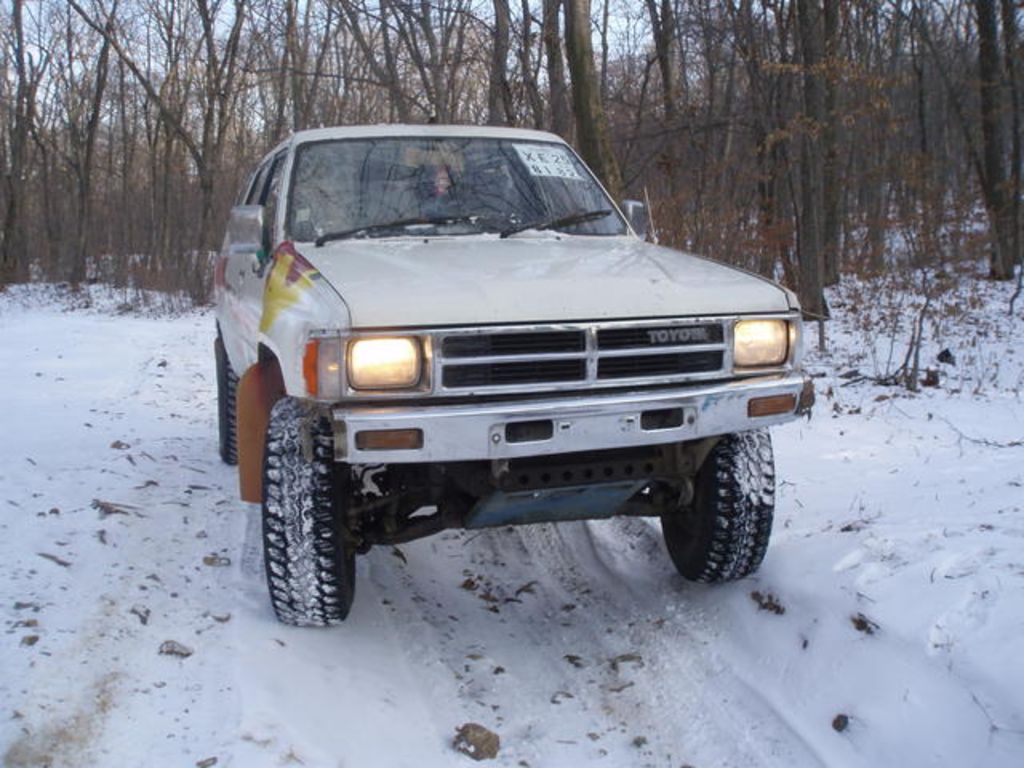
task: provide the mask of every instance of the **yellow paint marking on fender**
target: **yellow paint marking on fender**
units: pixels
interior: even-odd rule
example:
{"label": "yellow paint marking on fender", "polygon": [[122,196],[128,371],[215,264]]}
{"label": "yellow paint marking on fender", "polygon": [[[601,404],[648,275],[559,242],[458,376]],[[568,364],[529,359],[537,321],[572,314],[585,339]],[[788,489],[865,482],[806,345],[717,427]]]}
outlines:
{"label": "yellow paint marking on fender", "polygon": [[272,327],[281,313],[299,302],[313,285],[315,279],[319,277],[319,272],[298,255],[290,245],[284,245],[273,256],[273,263],[265,288],[263,304],[263,312],[260,324],[260,333],[266,333]]}

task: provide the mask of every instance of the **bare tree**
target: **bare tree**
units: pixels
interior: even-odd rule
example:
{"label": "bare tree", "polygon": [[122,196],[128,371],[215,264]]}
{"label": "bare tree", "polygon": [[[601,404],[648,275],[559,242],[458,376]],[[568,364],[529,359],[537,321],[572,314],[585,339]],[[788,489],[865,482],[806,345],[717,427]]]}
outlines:
{"label": "bare tree", "polygon": [[[660,75],[663,125],[666,131],[674,131],[679,129],[679,119],[677,103],[677,64],[676,60],[677,36],[675,11],[671,0],[645,0],[650,20],[654,42],[655,57]],[[664,167],[668,178],[670,198],[674,199],[678,196],[679,160],[676,150],[677,144],[673,141],[669,141],[666,146]]]}
{"label": "bare tree", "polygon": [[508,0],[493,0],[494,14],[494,24],[488,96],[488,125],[500,125],[514,123],[515,119],[513,110],[512,97],[507,76],[507,70],[510,45],[510,10]]}
{"label": "bare tree", "polygon": [[[213,245],[212,224],[215,213],[213,204],[216,180],[220,171],[224,146],[237,104],[241,31],[244,23],[248,0],[232,0],[230,13],[223,12],[225,3],[220,0],[190,0],[200,22],[198,42],[192,54],[203,63],[201,87],[197,89],[194,98],[200,110],[201,120],[198,128],[192,126],[183,105],[170,103],[161,95],[162,88],[151,73],[144,71],[118,32],[113,11],[97,7],[93,13],[86,11],[77,0],[67,1],[87,24],[103,36],[136,77],[160,113],[162,120],[186,147],[196,167],[200,196],[200,219],[196,242],[201,251]],[[226,28],[228,33],[221,39],[221,32]]]}
{"label": "bare tree", "polygon": [[[969,236],[974,211],[985,206],[994,274],[1008,275],[1022,256],[1019,3],[1014,0],[727,0],[645,0],[641,3],[585,0],[40,0],[2,0],[0,21],[0,281],[33,275],[79,281],[85,264],[117,261],[113,279],[181,288],[182,263],[201,265],[220,235],[219,227],[254,161],[291,130],[330,124],[443,121],[527,125],[553,130],[576,144],[615,195],[650,193],[662,240],[758,270],[797,287],[810,314],[825,314],[824,289],[845,270],[912,268],[978,257],[979,238]],[[203,297],[202,270],[197,267],[191,290]]]}
{"label": "bare tree", "polygon": [[561,0],[543,0],[543,27],[542,31],[547,63],[547,76],[549,84],[549,99],[551,107],[550,130],[569,140],[572,134],[572,116],[570,108],[568,91],[560,32],[559,13],[562,4]]}
{"label": "bare tree", "polygon": [[410,122],[412,115],[412,99],[407,96],[401,85],[402,81],[393,35],[386,21],[383,2],[379,14],[371,13],[365,0],[331,0],[339,5],[347,23],[347,30],[354,40],[375,82],[387,88],[394,117],[401,122]]}
{"label": "bare tree", "polygon": [[612,149],[594,63],[590,24],[590,0],[567,0],[566,35],[569,63],[572,81],[572,98],[577,127],[577,138],[581,155],[595,171],[614,198],[621,198],[622,182],[617,160]]}
{"label": "bare tree", "polygon": [[1011,106],[1010,113],[1011,148],[1008,192],[1011,198],[1011,209],[1010,214],[1012,230],[1010,237],[1011,241],[1012,262],[1021,266],[1019,278],[1024,275],[1024,246],[1022,228],[1021,196],[1024,191],[1022,187],[1022,164],[1024,164],[1024,152],[1022,152],[1022,107],[1020,95],[1019,66],[1020,62],[1018,10],[1012,0],[1001,0],[1004,61]]}
{"label": "bare tree", "polygon": [[544,101],[541,93],[540,76],[543,48],[536,50],[536,40],[540,40],[543,47],[543,35],[534,32],[536,22],[530,7],[530,0],[521,0],[521,23],[519,27],[517,50],[519,62],[524,104],[523,108],[529,116],[530,123],[537,129],[545,126]]}
{"label": "bare tree", "polygon": [[823,153],[822,176],[822,217],[823,283],[827,286],[838,284],[840,275],[839,265],[840,251],[840,200],[838,154],[838,83],[842,70],[839,55],[839,0],[823,0],[824,90],[821,140]]}
{"label": "bare tree", "polygon": [[994,0],[974,0],[979,43],[978,67],[983,147],[983,172],[981,176],[981,185],[992,227],[990,273],[994,279],[1004,280],[1012,279],[1014,266],[1014,205],[1010,198],[1005,147],[1003,83],[1004,79],[1000,54],[997,15]]}
{"label": "bare tree", "polygon": [[824,262],[822,244],[822,148],[819,134],[824,109],[820,70],[822,27],[820,0],[797,0],[797,16],[800,38],[803,86],[803,101],[804,117],[800,151],[800,204],[798,221],[799,287],[800,302],[804,312],[814,317],[823,318],[826,313],[823,292]]}
{"label": "bare tree", "polygon": [[7,161],[3,176],[4,206],[0,238],[0,282],[7,282],[24,275],[27,265],[25,232],[26,228],[24,205],[25,186],[28,173],[28,144],[34,117],[37,91],[48,67],[49,57],[45,52],[34,55],[27,49],[24,20],[24,0],[12,0],[9,32],[13,66],[14,94],[5,120],[9,124]]}
{"label": "bare tree", "polygon": [[[72,234],[69,245],[66,249],[66,266],[63,270],[73,286],[78,286],[86,276],[86,267],[89,261],[93,203],[93,177],[97,143],[108,78],[110,45],[107,37],[99,37],[98,53],[83,42],[84,32],[75,25],[75,16],[68,9],[64,19],[63,61],[55,73],[63,93],[63,112],[67,147],[64,151],[67,165],[74,180],[74,208],[69,229]],[[43,196],[51,194],[51,189],[44,185]],[[118,4],[115,0],[111,10],[116,13]]]}

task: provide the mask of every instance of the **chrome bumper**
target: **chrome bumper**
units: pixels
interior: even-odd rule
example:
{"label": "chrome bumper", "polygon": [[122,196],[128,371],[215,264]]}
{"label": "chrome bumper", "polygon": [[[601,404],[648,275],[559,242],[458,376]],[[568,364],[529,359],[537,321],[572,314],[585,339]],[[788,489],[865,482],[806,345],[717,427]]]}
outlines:
{"label": "chrome bumper", "polygon": [[[672,443],[747,430],[787,422],[809,409],[814,396],[808,381],[801,373],[792,373],[739,380],[715,385],[681,387],[668,390],[562,396],[538,400],[456,405],[332,408],[335,460],[357,464],[414,463],[504,459]],[[390,430],[422,430],[422,446],[418,448],[364,450],[357,446],[358,433]],[[770,416],[752,417],[747,414],[750,399],[792,394],[797,405],[793,411]],[[510,443],[506,427],[525,422],[551,422],[550,437]],[[682,411],[679,425],[662,428],[645,428],[645,412],[675,410]]]}

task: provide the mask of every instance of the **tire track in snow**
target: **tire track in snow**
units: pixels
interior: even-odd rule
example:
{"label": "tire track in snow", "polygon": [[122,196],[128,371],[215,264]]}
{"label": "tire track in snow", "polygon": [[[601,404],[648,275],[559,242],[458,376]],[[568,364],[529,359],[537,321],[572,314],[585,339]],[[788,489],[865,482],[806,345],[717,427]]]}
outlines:
{"label": "tire track in snow", "polygon": [[511,765],[522,759],[533,764],[569,764],[610,758],[638,765],[814,765],[822,762],[768,702],[750,696],[747,687],[725,667],[713,648],[719,629],[701,609],[688,604],[654,528],[644,521],[623,520],[600,524],[571,524],[448,534],[405,547],[406,565],[383,550],[370,556],[374,599],[387,602],[394,632],[399,635],[409,664],[428,679],[419,689],[435,711],[444,709],[452,699],[461,702],[461,711],[448,713],[449,729],[465,718],[491,724],[505,739],[502,759]]}
{"label": "tire track in snow", "polygon": [[[658,668],[648,681],[657,701],[669,702],[673,716],[666,721],[661,708],[651,706],[650,698],[638,690],[634,707],[647,715],[670,744],[679,737],[674,724],[700,721],[700,752],[710,753],[694,761],[703,764],[786,766],[824,764],[790,726],[784,714],[759,697],[751,701],[750,690],[715,650],[723,633],[731,631],[699,606],[707,600],[695,600],[699,593],[729,588],[688,584],[675,574],[662,544],[660,530],[655,521],[623,518],[606,522],[582,524],[569,530],[574,535],[559,550],[571,564],[572,580],[579,579],[577,563],[583,563],[584,577],[601,586],[600,601],[612,615],[638,615],[659,629],[649,632],[642,621],[634,620],[630,640],[643,654],[656,660]],[[702,691],[701,697],[680,702],[677,692]]]}
{"label": "tire track in snow", "polygon": [[[228,539],[218,467],[203,468],[202,480],[185,466],[206,464],[211,398],[203,361],[175,355],[164,340],[174,332],[183,348],[207,331],[197,317],[173,321],[57,314],[43,310],[18,317],[37,347],[10,359],[7,371],[16,378],[37,369],[35,386],[14,388],[9,406],[22,441],[9,449],[38,455],[18,487],[57,511],[22,527],[4,561],[32,563],[33,552],[57,546],[69,565],[56,576],[45,570],[27,586],[7,582],[13,598],[26,600],[17,590],[30,587],[40,634],[27,667],[10,665],[10,706],[18,708],[17,733],[4,757],[12,764],[84,765],[113,754],[119,764],[171,763],[211,744],[223,722],[206,716],[230,699],[231,684],[222,675],[223,646],[200,637],[218,626],[208,615],[222,606],[224,576],[200,562],[208,548]],[[161,641],[173,638],[197,650],[187,662],[158,655]],[[122,513],[101,513],[89,506],[92,499],[116,500]]]}

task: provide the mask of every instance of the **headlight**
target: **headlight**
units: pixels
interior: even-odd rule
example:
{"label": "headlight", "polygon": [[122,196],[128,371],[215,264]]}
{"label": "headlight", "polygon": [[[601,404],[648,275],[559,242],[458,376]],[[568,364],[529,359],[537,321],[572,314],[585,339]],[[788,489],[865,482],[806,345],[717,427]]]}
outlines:
{"label": "headlight", "polygon": [[736,323],[734,329],[734,364],[737,368],[775,366],[783,364],[786,360],[789,350],[789,331],[787,322],[783,320],[741,320]]}
{"label": "headlight", "polygon": [[419,383],[421,375],[421,353],[419,341],[414,338],[375,338],[357,340],[351,343],[348,350],[348,363],[349,383],[354,389],[367,390],[412,388]]}

